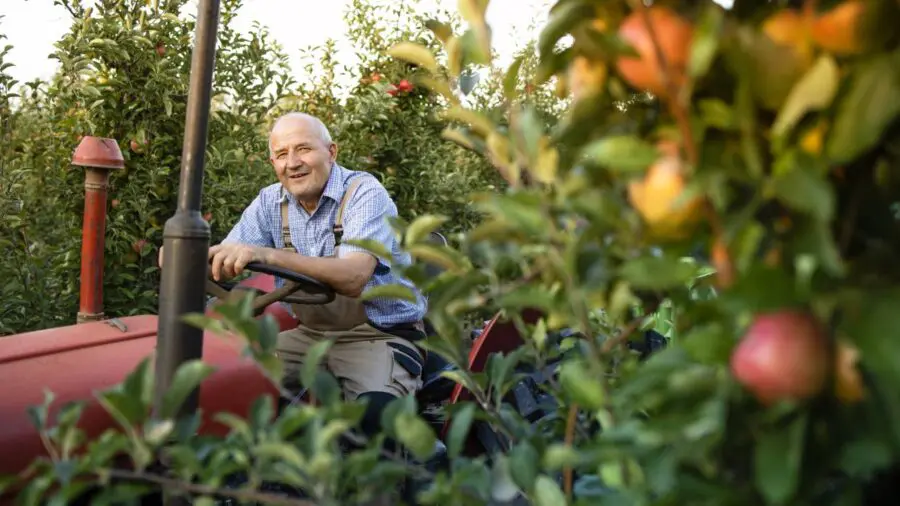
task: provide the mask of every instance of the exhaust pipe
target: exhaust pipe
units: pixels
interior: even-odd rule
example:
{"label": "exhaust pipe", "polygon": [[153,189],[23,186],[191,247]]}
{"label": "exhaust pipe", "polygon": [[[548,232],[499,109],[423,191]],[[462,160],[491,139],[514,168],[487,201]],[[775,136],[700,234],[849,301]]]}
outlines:
{"label": "exhaust pipe", "polygon": [[82,239],[80,291],[80,301],[76,320],[78,324],[105,319],[103,304],[103,286],[107,191],[110,171],[124,169],[124,160],[116,139],[88,136],[84,136],[73,154],[72,165],[85,167],[85,194]]}
{"label": "exhaust pipe", "polygon": [[[159,300],[159,313],[155,373],[154,412],[158,412],[165,393],[169,388],[179,367],[187,361],[201,358],[203,349],[203,331],[184,322],[182,318],[189,313],[203,313],[205,308],[205,282],[207,277],[210,228],[200,212],[212,84],[215,59],[219,13],[219,0],[199,0],[197,21],[191,67],[182,155],[177,208],[175,214],[166,223],[164,229],[164,252]],[[188,416],[196,412],[199,399],[199,390],[194,390],[184,402],[177,416]]]}

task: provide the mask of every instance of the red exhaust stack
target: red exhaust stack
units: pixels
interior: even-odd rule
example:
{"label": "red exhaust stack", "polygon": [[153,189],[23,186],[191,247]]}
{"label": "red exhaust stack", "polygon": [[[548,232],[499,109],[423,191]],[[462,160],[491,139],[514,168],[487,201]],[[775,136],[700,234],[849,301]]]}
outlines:
{"label": "red exhaust stack", "polygon": [[84,136],[73,154],[72,165],[85,167],[85,197],[82,240],[80,300],[77,323],[101,320],[105,318],[103,311],[103,278],[106,214],[107,191],[110,171],[124,169],[124,159],[116,139]]}

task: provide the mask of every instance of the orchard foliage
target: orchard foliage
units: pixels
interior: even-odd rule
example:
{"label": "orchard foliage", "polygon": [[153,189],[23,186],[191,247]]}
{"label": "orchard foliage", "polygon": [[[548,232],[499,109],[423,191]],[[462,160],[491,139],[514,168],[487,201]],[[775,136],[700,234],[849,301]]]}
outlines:
{"label": "orchard foliage", "polygon": [[[605,504],[826,505],[893,504],[900,449],[900,314],[898,201],[900,88],[900,6],[894,0],[781,2],[736,1],[728,10],[711,1],[558,0],[537,41],[537,60],[522,59],[506,70],[490,108],[475,108],[459,90],[473,68],[492,66],[491,31],[485,20],[486,0],[460,1],[461,24],[427,23],[438,40],[411,38],[384,51],[396,61],[387,82],[407,78],[416,94],[428,90],[443,107],[444,138],[488,160],[505,186],[472,195],[482,216],[452,247],[437,247],[421,239],[451,217],[429,214],[397,226],[406,247],[419,262],[406,273],[428,293],[435,334],[425,344],[460,367],[450,375],[471,394],[449,412],[448,466],[431,466],[436,434],[417,414],[412,398],[397,401],[383,418],[384,435],[399,440],[403,454],[379,455],[375,440],[354,451],[339,446],[336,435],[358,424],[359,405],[338,400],[333,379],[310,364],[301,376],[322,403],[288,409],[275,417],[273,406],[261,400],[248,421],[225,417],[234,430],[224,441],[193,436],[191,422],[169,417],[187,392],[209,372],[200,362],[184,365],[161,413],[151,418],[146,394],[151,368],[142,368],[114,391],[99,393],[111,412],[127,413],[120,430],[101,436],[83,456],[70,451],[81,440],[73,424],[77,405],[49,424],[44,406],[33,411],[56,459],[38,462],[24,484],[23,498],[82,492],[80,477],[99,484],[103,498],[133,497],[153,489],[261,503],[288,501],[298,489],[315,504],[400,503],[396,484],[418,492],[418,504],[502,504],[518,497],[538,506]],[[502,310],[520,329],[525,343],[511,354],[494,356],[482,372],[466,371],[463,318],[481,309]],[[194,323],[247,338],[249,353],[277,383],[272,320],[252,320],[246,305],[220,308],[220,320],[192,317]],[[642,361],[628,350],[660,307],[669,307],[674,340]],[[544,101],[530,99],[525,84],[569,93],[559,121],[542,121]],[[512,391],[533,371],[551,372],[536,388],[545,404],[527,414]],[[487,455],[464,452],[466,436],[482,438],[494,434]],[[445,268],[435,279],[422,276],[421,261]],[[111,456],[119,451],[131,467],[116,467]],[[167,475],[152,466],[155,455],[168,464]],[[236,486],[226,478],[239,474],[247,478]]]}

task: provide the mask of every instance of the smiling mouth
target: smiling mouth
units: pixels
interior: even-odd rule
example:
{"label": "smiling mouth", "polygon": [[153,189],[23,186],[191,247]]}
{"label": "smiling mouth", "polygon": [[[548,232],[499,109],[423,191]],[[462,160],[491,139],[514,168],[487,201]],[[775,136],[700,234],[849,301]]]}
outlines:
{"label": "smiling mouth", "polygon": [[308,175],[308,173],[304,174],[300,173],[296,174],[288,175],[289,179],[299,179],[304,177]]}

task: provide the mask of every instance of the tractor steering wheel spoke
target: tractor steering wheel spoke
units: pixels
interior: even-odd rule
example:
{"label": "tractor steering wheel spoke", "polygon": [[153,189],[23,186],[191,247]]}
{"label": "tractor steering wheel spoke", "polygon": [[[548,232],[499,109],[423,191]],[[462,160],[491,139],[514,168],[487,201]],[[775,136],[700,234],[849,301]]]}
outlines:
{"label": "tractor steering wheel spoke", "polygon": [[[254,314],[258,316],[268,306],[277,302],[305,305],[323,305],[333,301],[336,295],[334,290],[329,286],[319,281],[304,275],[282,268],[254,262],[247,265],[246,269],[253,272],[267,274],[285,281],[285,285],[270,292],[254,288],[250,290],[257,292],[251,304]],[[216,282],[210,275],[207,279],[205,288],[207,293],[221,300],[225,301],[233,299],[236,291],[247,291],[238,284]],[[302,294],[293,295],[298,292]]]}

